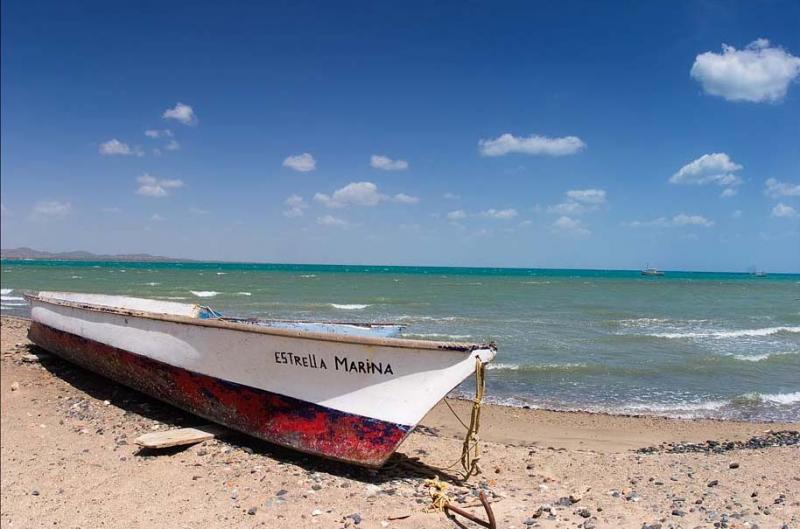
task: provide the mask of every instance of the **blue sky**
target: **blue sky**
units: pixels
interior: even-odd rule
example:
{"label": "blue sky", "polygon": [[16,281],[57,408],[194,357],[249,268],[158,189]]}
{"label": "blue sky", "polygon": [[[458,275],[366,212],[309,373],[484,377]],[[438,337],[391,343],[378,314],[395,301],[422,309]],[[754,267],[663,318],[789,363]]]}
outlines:
{"label": "blue sky", "polygon": [[109,4],[105,2],[3,2],[2,11],[2,245],[112,253],[145,252],[192,258],[286,262],[411,264],[481,266],[637,268],[649,263],[665,269],[800,271],[800,5],[796,2],[619,2],[479,2],[361,3],[251,2],[223,7],[219,2]]}

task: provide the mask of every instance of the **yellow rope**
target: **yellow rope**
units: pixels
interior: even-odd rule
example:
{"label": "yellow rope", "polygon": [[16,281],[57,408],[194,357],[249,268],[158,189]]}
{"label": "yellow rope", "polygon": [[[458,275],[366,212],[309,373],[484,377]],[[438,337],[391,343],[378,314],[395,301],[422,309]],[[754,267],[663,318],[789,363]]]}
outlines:
{"label": "yellow rope", "polygon": [[425,485],[430,489],[431,499],[431,503],[426,510],[433,512],[443,512],[449,501],[445,490],[450,486],[446,483],[439,480],[438,476],[433,477],[435,478],[425,480]]}
{"label": "yellow rope", "polygon": [[462,449],[461,462],[464,472],[463,481],[468,480],[472,475],[481,473],[478,463],[480,459],[479,437],[481,405],[485,389],[484,365],[480,358],[476,357],[476,367],[475,371],[476,393],[471,413],[470,423],[466,433]]}

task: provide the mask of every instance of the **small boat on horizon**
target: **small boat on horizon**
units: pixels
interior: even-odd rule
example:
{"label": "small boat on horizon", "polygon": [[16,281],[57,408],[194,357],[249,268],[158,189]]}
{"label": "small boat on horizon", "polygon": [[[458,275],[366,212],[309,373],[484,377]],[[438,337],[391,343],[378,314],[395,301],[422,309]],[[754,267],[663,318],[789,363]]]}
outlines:
{"label": "small boat on horizon", "polygon": [[652,267],[647,266],[646,268],[641,270],[641,275],[646,276],[663,276],[664,272]]}
{"label": "small boat on horizon", "polygon": [[397,337],[404,327],[394,324],[243,319],[226,317],[209,308],[198,305],[123,296],[53,292],[25,296],[31,305],[30,341],[69,361],[153,397],[240,432],[307,453],[373,468],[382,466],[427,413],[456,386],[496,355],[496,345],[418,340]]}

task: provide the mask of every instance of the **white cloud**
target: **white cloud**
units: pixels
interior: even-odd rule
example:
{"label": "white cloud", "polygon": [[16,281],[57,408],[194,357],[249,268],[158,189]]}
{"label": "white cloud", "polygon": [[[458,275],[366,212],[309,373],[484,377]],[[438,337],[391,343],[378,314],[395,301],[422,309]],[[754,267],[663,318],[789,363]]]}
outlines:
{"label": "white cloud", "polygon": [[589,229],[587,229],[579,219],[575,219],[568,216],[561,216],[553,222],[553,227],[557,230],[580,236],[587,236],[591,233]]}
{"label": "white cloud", "polygon": [[669,181],[674,184],[700,185],[713,184],[721,186],[739,186],[742,182],[742,178],[734,174],[744,167],[732,161],[726,153],[713,153],[704,155],[685,165],[678,171],[670,177]]}
{"label": "white cloud", "polygon": [[464,210],[459,209],[454,211],[449,212],[446,216],[447,220],[452,221],[459,221],[464,219],[468,216]]}
{"label": "white cloud", "polygon": [[450,200],[457,200],[461,198],[460,195],[448,192],[443,195],[443,199]]}
{"label": "white cloud", "polygon": [[798,216],[798,213],[796,209],[792,207],[781,202],[774,206],[771,212],[771,216],[782,218],[793,218]]}
{"label": "white cloud", "polygon": [[180,145],[176,140],[172,139],[164,146],[165,149],[171,151],[176,151],[180,149]]}
{"label": "white cloud", "polygon": [[190,207],[188,211],[192,214],[195,215],[205,215],[209,213],[209,211],[205,209],[196,207]]}
{"label": "white cloud", "polygon": [[568,200],[568,201],[553,205],[547,207],[547,212],[552,214],[563,215],[579,215],[584,213],[589,209],[584,205],[577,202]]}
{"label": "white cloud", "polygon": [[192,126],[197,124],[198,120],[191,106],[178,102],[173,108],[165,110],[162,116],[163,119],[174,119],[185,125],[189,125]]}
{"label": "white cloud", "polygon": [[331,208],[341,208],[349,206],[375,206],[382,202],[389,201],[404,204],[415,204],[419,202],[419,198],[403,193],[399,193],[393,196],[390,196],[380,193],[377,186],[371,182],[352,182],[337,190],[331,195],[320,193],[315,193],[313,200]]}
{"label": "white cloud", "polygon": [[121,213],[122,209],[118,207],[103,207],[102,209],[101,207],[101,212],[106,213],[112,214]]}
{"label": "white cloud", "polygon": [[345,228],[349,227],[350,224],[346,221],[342,219],[335,217],[331,215],[325,215],[317,218],[317,223],[321,225],[336,227]]}
{"label": "white cloud", "polygon": [[690,73],[692,77],[701,83],[706,93],[722,97],[729,101],[768,102],[777,102],[783,99],[791,82],[800,75],[800,58],[792,55],[780,47],[771,47],[768,39],[759,39],[748,44],[746,48],[739,50],[726,44],[722,44],[722,53],[706,52],[697,56]]}
{"label": "white cloud", "polygon": [[39,201],[33,206],[32,215],[35,218],[60,217],[68,215],[72,210],[71,202],[49,201]]}
{"label": "white cloud", "polygon": [[623,224],[627,226],[635,228],[642,227],[683,227],[688,226],[713,227],[715,223],[701,215],[692,215],[684,213],[680,213],[671,218],[661,217],[647,221],[632,221]]}
{"label": "white cloud", "polygon": [[370,162],[371,167],[381,170],[390,171],[404,170],[408,168],[408,162],[404,160],[394,160],[386,156],[380,155],[371,155]]}
{"label": "white cloud", "polygon": [[720,197],[725,198],[729,198],[734,196],[737,195],[738,191],[734,188],[726,188],[721,192]]}
{"label": "white cloud", "polygon": [[138,148],[132,148],[127,144],[116,139],[112,139],[102,143],[99,146],[98,152],[102,155],[106,156],[125,155],[123,156],[133,155],[142,156],[143,152]]}
{"label": "white cloud", "polygon": [[508,132],[494,139],[480,139],[479,144],[480,153],[484,156],[501,156],[512,153],[517,153],[535,155],[561,156],[575,154],[587,146],[579,137],[571,136],[557,138],[535,135],[524,137],[516,137]]}
{"label": "white cloud", "polygon": [[785,182],[781,182],[774,178],[769,178],[766,182],[766,187],[764,192],[768,197],[777,198],[783,196],[800,196],[800,184],[796,184]]}
{"label": "white cloud", "polygon": [[283,161],[282,165],[299,172],[308,172],[316,169],[316,161],[310,153],[301,153],[303,154],[289,156]]}
{"label": "white cloud", "polygon": [[166,137],[172,138],[174,133],[169,129],[149,129],[144,132],[146,137],[157,139],[157,138]]}
{"label": "white cloud", "polygon": [[165,221],[167,219],[166,218],[156,213],[150,217],[151,222],[152,221],[159,222]]}
{"label": "white cloud", "polygon": [[528,227],[532,225],[534,223],[530,220],[524,220],[517,225],[520,227]]}
{"label": "white cloud", "polygon": [[567,200],[561,203],[549,206],[546,212],[566,216],[580,215],[587,212],[597,210],[601,205],[605,204],[607,195],[605,190],[599,189],[585,189],[581,190],[570,190],[566,192]]}
{"label": "white cloud", "polygon": [[489,209],[481,212],[480,211],[479,216],[499,220],[508,220],[513,218],[517,216],[518,212],[512,208],[499,210],[492,208]]}
{"label": "white cloud", "polygon": [[303,198],[297,194],[293,194],[285,200],[284,204],[288,207],[283,213],[284,216],[291,218],[299,217],[304,215],[304,210],[309,207]]}
{"label": "white cloud", "polygon": [[11,216],[11,212],[4,204],[0,203],[0,216],[4,217],[8,217]]}
{"label": "white cloud", "polygon": [[169,189],[175,189],[183,187],[184,183],[178,179],[159,179],[146,173],[136,178],[139,184],[140,184],[137,190],[137,194],[152,197],[165,197],[169,195]]}
{"label": "white cloud", "polygon": [[672,221],[675,226],[693,226],[712,227],[714,224],[714,222],[709,220],[704,217],[700,215],[690,215],[682,213],[673,217]]}
{"label": "white cloud", "polygon": [[571,199],[580,202],[590,204],[603,204],[606,200],[606,191],[601,189],[586,189],[582,190],[570,190],[565,194]]}
{"label": "white cloud", "polygon": [[408,204],[410,205],[419,203],[420,199],[417,197],[405,194],[406,193],[398,193],[391,199],[395,202],[403,204]]}

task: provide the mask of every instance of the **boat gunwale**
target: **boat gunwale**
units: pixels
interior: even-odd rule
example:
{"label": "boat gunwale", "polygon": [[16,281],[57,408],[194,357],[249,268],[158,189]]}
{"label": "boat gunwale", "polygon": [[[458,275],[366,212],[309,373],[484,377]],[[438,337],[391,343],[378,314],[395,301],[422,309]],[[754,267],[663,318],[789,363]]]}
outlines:
{"label": "boat gunwale", "polygon": [[123,309],[118,307],[73,302],[55,298],[45,298],[35,294],[23,293],[25,299],[51,305],[62,306],[95,312],[106,313],[181,324],[224,329],[308,340],[371,346],[378,346],[409,349],[419,349],[469,353],[479,350],[491,350],[496,352],[496,346],[493,342],[483,343],[429,341],[414,339],[337,335],[330,333],[264,327],[248,323],[238,323],[230,321],[211,319],[203,319],[162,313]]}

